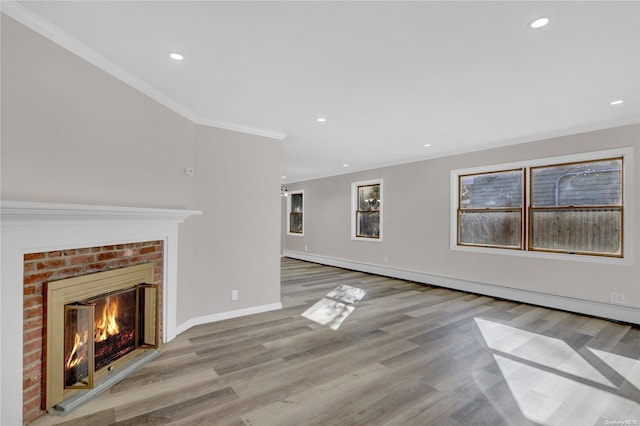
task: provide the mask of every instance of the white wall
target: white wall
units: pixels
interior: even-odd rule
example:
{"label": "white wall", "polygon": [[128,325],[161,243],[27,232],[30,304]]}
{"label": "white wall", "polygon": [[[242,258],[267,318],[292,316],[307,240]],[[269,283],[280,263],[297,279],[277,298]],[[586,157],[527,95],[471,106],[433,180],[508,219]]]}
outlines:
{"label": "white wall", "polygon": [[[450,250],[450,170],[632,146],[636,154],[640,149],[640,124],[621,127],[430,160],[287,185],[289,190],[304,189],[305,224],[304,237],[286,236],[286,253],[293,256],[330,262],[341,261],[344,266],[373,265],[380,273],[411,272],[444,283],[463,283],[470,290],[479,291],[476,283],[598,303],[609,305],[610,292],[626,294],[626,307],[637,308],[629,313],[640,320],[640,243],[637,225],[626,243],[632,245],[630,264],[626,265],[569,261],[566,256],[559,255],[554,259],[547,259],[455,251]],[[350,182],[384,178],[384,242],[352,241],[350,237]],[[625,211],[628,225],[640,223],[640,210],[630,203],[640,201],[640,162],[634,161],[633,181],[624,182],[631,197]]]}

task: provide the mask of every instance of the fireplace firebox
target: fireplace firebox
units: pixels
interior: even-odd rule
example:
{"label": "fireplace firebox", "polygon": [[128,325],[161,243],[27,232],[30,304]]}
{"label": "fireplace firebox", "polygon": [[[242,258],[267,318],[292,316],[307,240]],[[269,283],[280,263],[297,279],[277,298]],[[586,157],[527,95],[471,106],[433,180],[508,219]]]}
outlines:
{"label": "fireplace firebox", "polygon": [[93,387],[94,372],[98,372],[138,348],[157,348],[157,330],[152,327],[144,327],[149,323],[153,324],[157,313],[157,286],[150,284],[140,284],[131,288],[102,295],[88,300],[65,305],[64,340],[64,375],[65,389],[89,389]]}
{"label": "fireplace firebox", "polygon": [[154,267],[153,263],[134,266],[47,283],[46,322],[47,349],[45,363],[45,409],[49,409],[80,390],[93,388],[95,381],[128,362],[144,351],[158,347],[159,335],[159,288],[153,283]]}

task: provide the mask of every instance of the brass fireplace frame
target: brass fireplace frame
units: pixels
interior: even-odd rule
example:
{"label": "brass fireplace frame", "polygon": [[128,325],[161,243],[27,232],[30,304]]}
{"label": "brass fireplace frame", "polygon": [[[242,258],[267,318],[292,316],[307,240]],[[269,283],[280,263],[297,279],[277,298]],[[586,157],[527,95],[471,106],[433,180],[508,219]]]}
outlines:
{"label": "brass fireplace frame", "polygon": [[[46,325],[45,338],[46,354],[44,365],[45,388],[43,402],[43,409],[48,410],[78,391],[73,389],[64,389],[64,311],[67,304],[88,299],[100,295],[130,288],[140,284],[149,284],[154,282],[154,264],[149,262],[144,264],[91,274],[46,283],[45,296],[45,310]],[[112,364],[114,368],[128,361],[148,348],[142,347],[126,355]],[[98,378],[108,373],[106,368],[96,372],[94,379]],[[156,340],[159,333],[159,317],[155,322],[155,332]]]}

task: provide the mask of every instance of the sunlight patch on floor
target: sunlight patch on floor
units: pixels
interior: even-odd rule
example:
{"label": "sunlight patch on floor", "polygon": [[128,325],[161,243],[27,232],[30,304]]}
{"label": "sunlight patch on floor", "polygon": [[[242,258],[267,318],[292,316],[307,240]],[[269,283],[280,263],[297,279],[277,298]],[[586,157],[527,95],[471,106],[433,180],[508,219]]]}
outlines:
{"label": "sunlight patch on floor", "polygon": [[322,325],[328,325],[331,329],[336,330],[340,327],[343,322],[351,313],[355,308],[354,306],[348,305],[329,299],[323,298],[300,315],[310,320]]}
{"label": "sunlight patch on floor", "polygon": [[[520,411],[528,419],[543,426],[557,426],[570,424],[583,425],[629,424],[640,424],[640,405],[638,401],[616,394],[618,388],[590,363],[564,341],[480,318],[474,319],[487,346],[492,352],[493,357]],[[596,349],[586,348],[621,375],[638,390],[640,383],[640,361]]]}
{"label": "sunlight patch on floor", "polygon": [[357,303],[366,295],[366,291],[359,288],[346,285],[339,285],[326,296],[302,313],[301,316],[322,325],[327,325],[333,330],[337,330],[348,316],[353,312]]}
{"label": "sunlight patch on floor", "polygon": [[476,322],[481,331],[487,345],[491,349],[521,358],[528,361],[602,384],[614,388],[614,385],[565,342],[559,339],[530,332],[484,319],[476,318]]}
{"label": "sunlight patch on floor", "polygon": [[628,381],[636,388],[640,389],[640,360],[630,358],[600,350],[587,347],[587,349],[607,364]]}
{"label": "sunlight patch on floor", "polygon": [[638,420],[639,408],[638,403],[626,399],[619,396],[548,371],[544,370],[495,354],[493,355],[519,408],[525,417],[541,425],[557,426],[564,425],[587,425],[604,424],[604,420]]}
{"label": "sunlight patch on floor", "polygon": [[326,297],[338,300],[342,302],[354,305],[358,303],[365,296],[366,292],[364,289],[359,288],[347,285],[340,285],[330,292],[328,293]]}

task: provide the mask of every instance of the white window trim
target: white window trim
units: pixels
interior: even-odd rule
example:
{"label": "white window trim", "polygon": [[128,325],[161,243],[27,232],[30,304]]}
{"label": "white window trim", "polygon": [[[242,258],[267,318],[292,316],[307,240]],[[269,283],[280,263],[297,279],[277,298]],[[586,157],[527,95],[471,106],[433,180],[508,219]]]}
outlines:
{"label": "white window trim", "polygon": [[[633,174],[634,170],[633,151],[632,147],[621,148],[537,159],[532,160],[491,165],[464,169],[452,170],[450,176],[450,251],[455,251],[525,257],[609,264],[631,264],[632,260],[634,227],[634,210],[633,189],[634,181]],[[552,165],[556,164],[597,160],[616,157],[623,157],[623,207],[624,211],[623,222],[623,258],[562,253],[556,253],[521,250],[516,250],[488,247],[458,246],[457,241],[457,221],[459,176],[464,175],[531,167]],[[527,175],[525,193],[530,194],[530,180]],[[529,200],[527,198],[523,213],[528,215]],[[527,240],[524,245],[527,248]]]}
{"label": "white window trim", "polygon": [[[351,182],[351,208],[350,212],[351,218],[351,239],[355,241],[383,242],[383,213],[384,207],[383,184],[383,178],[379,179],[375,179],[356,182]],[[356,234],[356,216],[358,192],[357,190],[358,186],[375,185],[380,184],[380,226],[379,238],[358,237]]]}
{"label": "white window trim", "polygon": [[[305,224],[305,201],[304,190],[296,190],[294,191],[290,191],[287,197],[287,235],[296,236],[304,236]],[[291,202],[291,196],[296,194],[302,194],[302,233],[294,233],[290,232],[290,224]]]}

